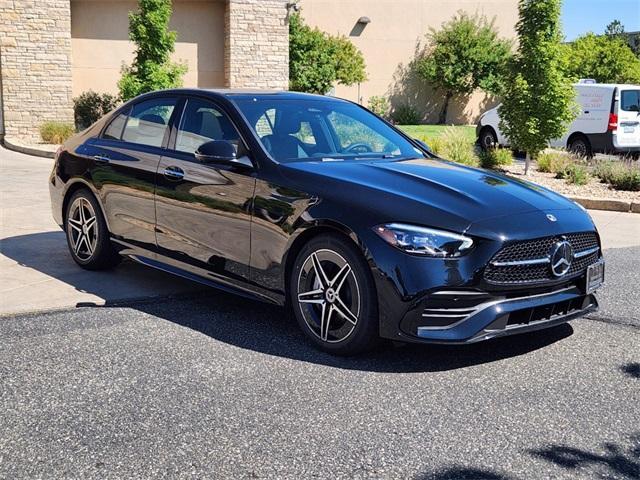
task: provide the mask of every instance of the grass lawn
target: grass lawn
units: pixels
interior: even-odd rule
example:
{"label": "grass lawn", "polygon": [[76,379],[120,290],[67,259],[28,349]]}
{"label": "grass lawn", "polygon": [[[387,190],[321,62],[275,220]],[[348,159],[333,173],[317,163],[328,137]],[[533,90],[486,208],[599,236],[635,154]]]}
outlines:
{"label": "grass lawn", "polygon": [[475,142],[476,139],[475,134],[475,127],[466,125],[457,126],[439,125],[398,125],[398,127],[414,138],[422,139],[423,137],[430,138],[439,137],[446,129],[451,128],[463,131],[465,136],[467,136],[471,142]]}

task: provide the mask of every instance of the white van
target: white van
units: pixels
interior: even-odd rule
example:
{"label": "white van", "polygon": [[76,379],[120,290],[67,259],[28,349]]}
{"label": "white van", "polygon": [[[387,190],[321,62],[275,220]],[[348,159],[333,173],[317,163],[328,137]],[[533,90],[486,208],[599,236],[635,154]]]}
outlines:
{"label": "white van", "polygon": [[[574,86],[577,93],[576,99],[581,108],[580,113],[570,126],[566,135],[559,139],[555,139],[550,142],[550,146],[566,148],[578,154],[589,157],[596,153],[618,153],[636,156],[640,155],[640,86],[621,84],[598,84],[592,81],[584,80]],[[509,146],[509,141],[501,132],[499,126],[498,106],[481,115],[476,131],[479,145],[483,148],[494,146]]]}

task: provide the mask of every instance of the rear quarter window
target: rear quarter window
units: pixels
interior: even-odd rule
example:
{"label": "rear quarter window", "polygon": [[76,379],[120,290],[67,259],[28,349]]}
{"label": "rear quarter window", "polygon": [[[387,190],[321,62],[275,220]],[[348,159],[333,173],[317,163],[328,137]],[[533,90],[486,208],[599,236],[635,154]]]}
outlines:
{"label": "rear quarter window", "polygon": [[621,93],[621,99],[620,106],[621,110],[626,111],[631,111],[640,112],[640,90],[623,90]]}

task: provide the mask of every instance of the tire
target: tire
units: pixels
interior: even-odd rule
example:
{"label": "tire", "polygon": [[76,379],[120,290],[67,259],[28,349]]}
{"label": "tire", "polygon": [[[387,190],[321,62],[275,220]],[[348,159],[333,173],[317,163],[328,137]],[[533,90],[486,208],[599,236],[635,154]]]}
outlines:
{"label": "tire", "polygon": [[492,127],[485,126],[481,130],[478,139],[479,145],[482,150],[486,150],[492,148],[496,148],[498,145],[497,136],[495,132]]}
{"label": "tire", "polygon": [[571,137],[566,148],[575,155],[589,159],[593,157],[592,147],[587,137],[583,135],[576,135]]}
{"label": "tire", "polygon": [[379,321],[377,303],[377,296],[369,267],[362,255],[352,243],[338,235],[322,234],[309,241],[298,254],[292,269],[289,285],[289,296],[292,309],[300,327],[309,340],[318,348],[326,352],[337,355],[355,355],[374,348],[379,342]]}
{"label": "tire", "polygon": [[82,189],[73,194],[68,203],[65,215],[65,232],[70,253],[75,262],[84,269],[91,270],[100,270],[112,268],[120,262],[121,258],[114,249],[110,240],[110,235],[100,207],[94,196],[88,190]]}

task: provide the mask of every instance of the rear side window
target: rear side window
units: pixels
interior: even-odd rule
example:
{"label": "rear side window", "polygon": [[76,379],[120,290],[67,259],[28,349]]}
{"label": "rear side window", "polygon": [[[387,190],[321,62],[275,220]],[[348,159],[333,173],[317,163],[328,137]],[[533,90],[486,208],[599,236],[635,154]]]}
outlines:
{"label": "rear side window", "polygon": [[640,112],[640,90],[623,90],[621,93],[621,110],[625,111],[629,111]]}
{"label": "rear side window", "polygon": [[169,121],[175,107],[176,102],[176,98],[156,98],[139,103],[133,106],[131,113],[126,123],[122,137],[124,141],[156,147],[162,146],[163,139],[168,127]]}
{"label": "rear side window", "polygon": [[108,139],[117,140],[121,139],[123,129],[126,122],[129,111],[127,108],[127,110],[118,114],[111,122],[105,130],[103,134],[103,138]]}

